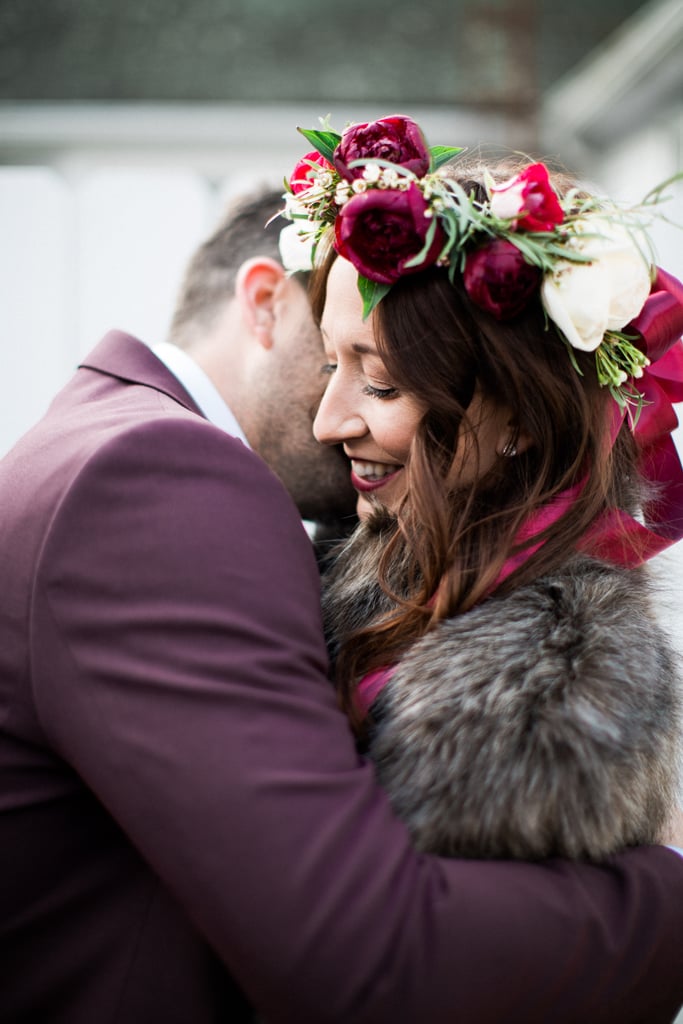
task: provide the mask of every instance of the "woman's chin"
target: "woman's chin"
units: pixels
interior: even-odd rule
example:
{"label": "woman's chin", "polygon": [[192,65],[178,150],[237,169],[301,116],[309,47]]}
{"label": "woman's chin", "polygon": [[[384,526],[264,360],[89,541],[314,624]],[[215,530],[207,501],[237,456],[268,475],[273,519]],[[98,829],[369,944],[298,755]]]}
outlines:
{"label": "woman's chin", "polygon": [[362,521],[367,519],[378,511],[382,509],[392,514],[396,512],[400,503],[400,499],[392,500],[388,494],[385,501],[378,492],[371,492],[367,494],[359,492],[356,509],[358,518]]}
{"label": "woman's chin", "polygon": [[376,502],[372,500],[366,495],[362,493],[358,495],[356,510],[359,520],[363,521],[370,517],[376,507]]}

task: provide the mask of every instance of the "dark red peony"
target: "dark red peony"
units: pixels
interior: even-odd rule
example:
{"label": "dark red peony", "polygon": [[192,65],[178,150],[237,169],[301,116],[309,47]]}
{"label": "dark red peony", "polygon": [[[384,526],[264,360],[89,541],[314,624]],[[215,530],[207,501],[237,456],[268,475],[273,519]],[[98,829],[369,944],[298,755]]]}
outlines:
{"label": "dark red peony", "polygon": [[437,260],[446,240],[445,234],[438,224],[433,240],[425,257],[418,266],[406,267],[407,263],[423,249],[431,221],[425,214],[428,207],[418,187],[412,183],[407,190],[374,189],[355,195],[342,207],[335,224],[335,247],[339,254],[351,262],[360,274],[372,281],[391,285],[403,275],[419,271],[432,264]]}
{"label": "dark red peony", "polygon": [[499,320],[511,319],[524,309],[532,295],[538,290],[542,275],[540,269],[527,263],[518,248],[507,240],[497,239],[467,254],[463,276],[464,286],[471,300]]}
{"label": "dark red peony", "polygon": [[[296,195],[308,189],[313,183],[312,176],[316,172],[316,168],[334,170],[329,161],[318,152],[314,150],[308,153],[298,161],[289,179],[289,184],[292,192]],[[313,163],[317,167],[312,167]]]}
{"label": "dark red peony", "polygon": [[491,191],[491,209],[494,214],[502,218],[515,218],[513,228],[522,231],[549,231],[564,221],[564,214],[555,191],[550,183],[547,169],[543,163],[535,163],[527,167],[520,173],[499,186],[494,186]]}
{"label": "dark red peony", "polygon": [[364,166],[350,167],[352,161],[379,159],[389,161],[410,170],[418,177],[424,176],[430,168],[430,153],[421,129],[412,119],[399,115],[393,115],[373,122],[353,125],[345,130],[334,154],[334,164],[341,176],[350,182],[362,176]]}

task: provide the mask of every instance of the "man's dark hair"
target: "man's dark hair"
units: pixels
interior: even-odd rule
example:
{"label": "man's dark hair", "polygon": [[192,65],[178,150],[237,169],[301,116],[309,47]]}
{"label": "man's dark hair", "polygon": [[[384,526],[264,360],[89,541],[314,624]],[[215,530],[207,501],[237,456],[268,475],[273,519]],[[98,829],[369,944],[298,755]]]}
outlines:
{"label": "man's dark hair", "polygon": [[278,217],[270,221],[283,207],[282,190],[264,189],[239,198],[229,206],[215,231],[196,251],[187,268],[180,290],[170,329],[169,340],[182,348],[187,348],[199,336],[210,329],[217,314],[234,292],[237,272],[243,261],[256,256],[267,256],[280,261],[278,245],[279,234],[286,222]]}

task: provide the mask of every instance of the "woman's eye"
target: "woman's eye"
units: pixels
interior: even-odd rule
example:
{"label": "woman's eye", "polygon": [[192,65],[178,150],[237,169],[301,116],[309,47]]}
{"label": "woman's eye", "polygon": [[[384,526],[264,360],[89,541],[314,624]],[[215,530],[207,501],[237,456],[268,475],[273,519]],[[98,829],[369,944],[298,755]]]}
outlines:
{"label": "woman's eye", "polygon": [[392,386],[380,388],[367,383],[363,388],[363,392],[369,396],[381,399],[390,399],[398,396],[398,389]]}
{"label": "woman's eye", "polygon": [[328,376],[334,373],[337,368],[337,364],[333,363],[325,363],[321,368],[321,374]]}

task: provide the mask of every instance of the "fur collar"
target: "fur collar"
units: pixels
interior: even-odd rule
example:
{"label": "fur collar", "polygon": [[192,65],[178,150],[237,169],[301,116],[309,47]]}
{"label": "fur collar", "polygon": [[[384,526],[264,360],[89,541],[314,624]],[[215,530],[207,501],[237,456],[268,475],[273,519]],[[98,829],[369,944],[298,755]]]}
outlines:
{"label": "fur collar", "polygon": [[[419,849],[449,855],[535,859],[552,855],[598,859],[626,845],[657,842],[675,801],[681,734],[682,698],[672,650],[651,609],[645,570],[622,570],[583,557],[501,598],[495,595],[466,614],[444,621],[407,651],[373,707],[374,728],[367,750],[399,816],[407,822]],[[382,529],[360,529],[344,550],[324,585],[324,612],[332,656],[344,636],[385,609],[388,603],[376,582],[376,564],[384,542]]]}

